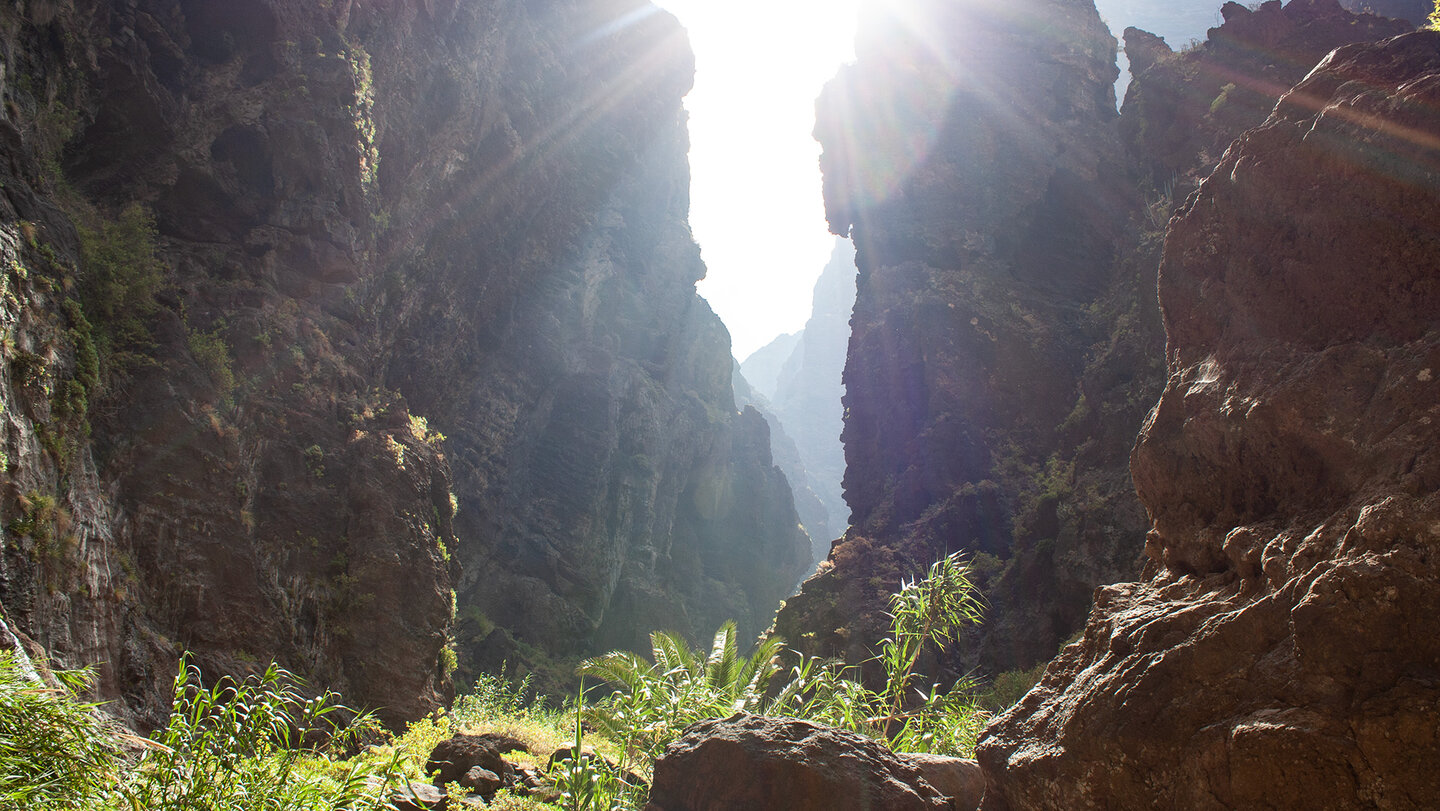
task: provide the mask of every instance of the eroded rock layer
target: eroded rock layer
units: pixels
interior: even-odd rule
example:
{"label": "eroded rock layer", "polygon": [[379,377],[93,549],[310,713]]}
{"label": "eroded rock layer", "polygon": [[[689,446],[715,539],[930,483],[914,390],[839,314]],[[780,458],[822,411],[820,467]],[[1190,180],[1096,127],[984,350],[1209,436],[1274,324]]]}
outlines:
{"label": "eroded rock layer", "polygon": [[1429,621],[1440,608],[1440,407],[1436,391],[1440,336],[1440,33],[1426,32],[1337,50],[1286,97],[1263,125],[1239,138],[1169,228],[1160,280],[1170,379],[1133,455],[1134,481],[1155,522],[1147,542],[1148,580],[1100,589],[1083,639],[1065,650],[1035,691],[989,728],[978,753],[991,785],[985,807],[1242,807],[1425,808],[1439,805],[1440,647]]}
{"label": "eroded rock layer", "polygon": [[639,640],[653,626],[703,634],[731,615],[757,630],[810,558],[783,478],[771,463],[764,420],[733,408],[728,336],[693,290],[704,269],[688,231],[683,96],[694,72],[683,34],[672,17],[631,0],[303,2],[280,0],[71,0],[7,5],[0,13],[4,106],[0,130],[0,249],[6,264],[4,554],[0,599],[14,624],[71,665],[102,662],[101,691],[142,716],[163,704],[178,650],[191,649],[208,674],[242,671],[274,659],[358,704],[381,706],[392,721],[422,715],[445,697],[457,642],[461,662],[575,655]]}

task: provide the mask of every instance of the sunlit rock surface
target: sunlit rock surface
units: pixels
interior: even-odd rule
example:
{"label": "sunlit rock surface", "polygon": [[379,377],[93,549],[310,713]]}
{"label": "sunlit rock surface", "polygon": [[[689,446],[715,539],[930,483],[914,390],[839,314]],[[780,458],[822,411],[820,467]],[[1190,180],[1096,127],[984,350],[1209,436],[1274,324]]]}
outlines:
{"label": "sunlit rock surface", "polygon": [[[458,645],[462,677],[505,660],[531,666],[639,641],[655,626],[704,635],[729,616],[757,632],[811,557],[760,416],[734,408],[728,335],[693,289],[705,271],[689,232],[683,96],[693,80],[692,56],[676,21],[645,3],[605,0],[521,4],[439,1],[138,0],[129,4],[74,0],[0,9],[5,108],[0,127],[0,253],[6,266],[4,413],[6,476],[0,511],[6,538],[0,597],[10,621],[70,665],[102,662],[100,692],[144,725],[165,698],[182,647],[212,676],[261,666],[271,658],[395,722],[429,712],[451,690],[447,644]],[[163,273],[143,325],[150,338],[125,345],[130,371],[87,389],[84,330],[67,297],[90,308],[97,264],[83,256],[75,225],[93,229],[134,202],[154,212]]]}
{"label": "sunlit rock surface", "polygon": [[1155,522],[1147,543],[1147,580],[1100,589],[1084,637],[1053,662],[1041,685],[989,728],[978,753],[990,783],[986,808],[1179,807],[1431,808],[1440,804],[1440,737],[1434,720],[1440,697],[1440,645],[1430,621],[1440,609],[1440,408],[1436,395],[1440,334],[1440,34],[1428,32],[1338,50],[1289,94],[1263,125],[1243,135],[1170,225],[1159,283],[1168,339],[1169,381],[1132,457],[1136,485]]}

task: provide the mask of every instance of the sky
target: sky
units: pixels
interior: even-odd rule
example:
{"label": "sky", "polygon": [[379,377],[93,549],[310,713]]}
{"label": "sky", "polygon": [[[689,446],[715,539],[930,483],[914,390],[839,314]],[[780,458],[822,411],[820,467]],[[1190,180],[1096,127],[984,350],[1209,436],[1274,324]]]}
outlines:
{"label": "sky", "polygon": [[778,335],[799,330],[808,318],[813,287],[835,244],[825,224],[818,163],[820,147],[812,138],[815,97],[843,63],[851,60],[859,0],[656,0],[687,28],[696,57],[696,83],[685,104],[690,116],[692,189],[690,222],[709,272],[698,288],[730,330],[733,355],[742,360]]}

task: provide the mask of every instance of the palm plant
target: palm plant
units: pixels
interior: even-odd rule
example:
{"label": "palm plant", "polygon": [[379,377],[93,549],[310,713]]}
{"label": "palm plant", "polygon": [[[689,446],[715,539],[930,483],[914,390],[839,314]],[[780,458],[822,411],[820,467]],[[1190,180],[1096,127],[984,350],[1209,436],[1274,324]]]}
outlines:
{"label": "palm plant", "polygon": [[739,711],[762,711],[769,682],[779,670],[779,657],[784,642],[777,637],[765,638],[749,656],[740,654],[735,621],[728,621],[716,632],[707,656],[692,647],[676,632],[653,632],[650,638],[653,663],[630,651],[614,651],[582,662],[577,672],[615,684],[616,692],[590,706],[588,718],[600,732],[622,744],[627,759],[644,770],[687,725],[708,718],[723,717]]}

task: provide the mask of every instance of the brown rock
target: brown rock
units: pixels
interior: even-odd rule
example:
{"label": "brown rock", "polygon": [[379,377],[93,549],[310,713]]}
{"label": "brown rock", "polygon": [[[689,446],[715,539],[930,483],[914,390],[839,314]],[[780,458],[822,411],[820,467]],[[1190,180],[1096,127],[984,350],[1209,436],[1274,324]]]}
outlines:
{"label": "brown rock", "polygon": [[979,808],[985,792],[985,778],[977,762],[971,759],[921,753],[899,753],[898,757],[916,767],[927,782],[944,796],[948,797],[955,811],[974,811]]}
{"label": "brown rock", "polygon": [[493,794],[505,784],[502,778],[494,772],[483,768],[479,766],[475,766],[466,771],[457,782],[463,787],[477,794],[484,795]]}
{"label": "brown rock", "polygon": [[856,734],[803,721],[738,714],[730,718],[694,723],[656,762],[648,809],[652,811],[732,811],[736,809],[785,809],[789,811],[840,811],[928,809],[949,809],[949,802],[922,778],[920,770],[875,741]]}
{"label": "brown rock", "polygon": [[1170,226],[1159,284],[1169,340],[1169,382],[1133,454],[1134,481],[1155,522],[1147,543],[1150,579],[1100,589],[1083,639],[1062,652],[1036,689],[989,727],[977,753],[990,785],[985,808],[1177,807],[1192,808],[1431,808],[1440,806],[1440,727],[1440,642],[1430,620],[1440,612],[1440,382],[1440,32],[1420,32],[1374,44],[1339,48],[1286,96],[1265,124],[1240,138]]}
{"label": "brown rock", "polygon": [[436,785],[460,781],[474,768],[485,770],[498,777],[503,777],[511,770],[492,740],[479,736],[456,734],[451,738],[436,745],[430,754],[425,769],[426,775],[432,775]]}

